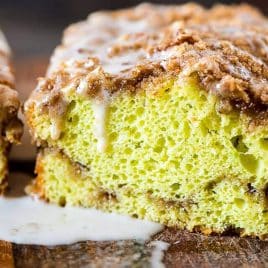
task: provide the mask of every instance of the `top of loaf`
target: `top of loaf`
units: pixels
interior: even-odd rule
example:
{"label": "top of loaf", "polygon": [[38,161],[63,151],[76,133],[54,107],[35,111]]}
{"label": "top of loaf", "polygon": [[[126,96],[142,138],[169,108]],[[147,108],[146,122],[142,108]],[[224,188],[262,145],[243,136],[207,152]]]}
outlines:
{"label": "top of loaf", "polygon": [[228,112],[233,107],[243,110],[249,110],[254,113],[261,113],[268,108],[268,99],[268,21],[260,12],[248,5],[234,5],[230,6],[218,5],[210,9],[206,9],[196,4],[190,4],[181,5],[163,5],[143,4],[124,10],[93,13],[84,21],[72,25],[65,31],[61,45],[57,47],[52,57],[46,77],[39,80],[36,92],[31,96],[32,100],[45,99],[48,104],[65,87],[71,84],[78,93],[94,96],[103,89],[111,93],[126,91],[135,92],[138,88],[137,84],[152,78],[167,75],[182,77],[196,75],[205,90],[218,96],[224,103],[228,103],[222,111]]}

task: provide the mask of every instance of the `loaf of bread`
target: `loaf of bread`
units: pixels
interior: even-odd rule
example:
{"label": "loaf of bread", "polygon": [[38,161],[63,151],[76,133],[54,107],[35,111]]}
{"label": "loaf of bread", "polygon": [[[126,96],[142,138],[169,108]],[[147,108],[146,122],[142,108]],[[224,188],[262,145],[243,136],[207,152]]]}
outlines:
{"label": "loaf of bread", "polygon": [[268,21],[255,9],[246,5],[228,6],[218,5],[209,10],[194,4],[171,6],[143,4],[136,7],[124,10],[94,13],[85,21],[70,26],[65,32],[62,43],[54,52],[46,77],[40,79],[38,84],[25,106],[25,112],[32,136],[39,148],[39,154],[36,166],[37,177],[28,191],[48,201],[62,205],[66,204],[97,208],[151,220],[170,226],[200,231],[207,234],[224,232],[232,229],[243,235],[265,237],[268,233],[268,77]]}

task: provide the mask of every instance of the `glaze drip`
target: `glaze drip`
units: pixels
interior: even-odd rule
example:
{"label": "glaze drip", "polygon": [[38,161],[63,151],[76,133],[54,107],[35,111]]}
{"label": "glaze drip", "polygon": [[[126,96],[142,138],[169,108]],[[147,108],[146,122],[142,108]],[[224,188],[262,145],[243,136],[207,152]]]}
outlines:
{"label": "glaze drip", "polygon": [[31,199],[30,197],[10,198],[2,198],[0,200],[0,240],[10,241],[11,242],[25,244],[52,245],[69,244],[81,241],[91,240],[96,241],[121,240],[135,239],[144,241],[149,239],[152,235],[162,230],[162,225],[148,221],[135,219],[128,216],[124,216],[111,213],[106,213],[95,209],[72,207],[61,207],[36,200]]}
{"label": "glaze drip", "polygon": [[108,92],[104,90],[102,90],[101,94],[99,97],[92,100],[92,108],[95,120],[95,123],[93,127],[93,132],[97,140],[97,151],[102,153],[103,151],[104,153],[108,145],[107,137],[106,132],[106,127],[107,117],[109,105],[109,100],[110,98]]}
{"label": "glaze drip", "polygon": [[164,268],[165,266],[163,262],[164,254],[165,251],[169,248],[170,244],[166,242],[162,241],[154,241],[150,244],[154,246],[154,250],[152,251],[151,262],[151,266],[154,268]]}

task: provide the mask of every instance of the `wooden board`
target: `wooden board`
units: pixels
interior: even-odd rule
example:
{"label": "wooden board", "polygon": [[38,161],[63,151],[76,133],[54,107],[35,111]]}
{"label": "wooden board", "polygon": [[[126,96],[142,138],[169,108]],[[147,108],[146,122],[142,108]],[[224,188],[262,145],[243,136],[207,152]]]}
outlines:
{"label": "wooden board", "polygon": [[[0,242],[0,267],[86,267],[150,267],[150,259],[152,248],[148,242],[144,245],[136,241],[102,242],[94,242],[88,241],[71,245],[51,247],[23,245],[17,245],[5,242]],[[170,248],[165,252],[164,261],[167,267],[268,267],[268,242],[258,240],[251,238],[243,238],[227,236],[212,236],[208,237],[200,234],[194,234],[184,231],[179,231],[172,229],[166,229],[154,237],[170,243]]]}

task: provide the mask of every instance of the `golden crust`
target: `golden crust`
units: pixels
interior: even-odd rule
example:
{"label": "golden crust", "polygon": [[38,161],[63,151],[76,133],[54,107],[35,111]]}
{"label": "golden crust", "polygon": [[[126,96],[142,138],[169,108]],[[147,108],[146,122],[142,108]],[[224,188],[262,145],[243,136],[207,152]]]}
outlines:
{"label": "golden crust", "polygon": [[34,195],[45,200],[46,199],[45,195],[44,184],[44,177],[43,179],[44,173],[43,175],[44,169],[42,161],[42,155],[40,152],[37,156],[35,170],[35,174],[36,172],[37,176],[33,182],[25,188],[26,193],[30,195]]}

